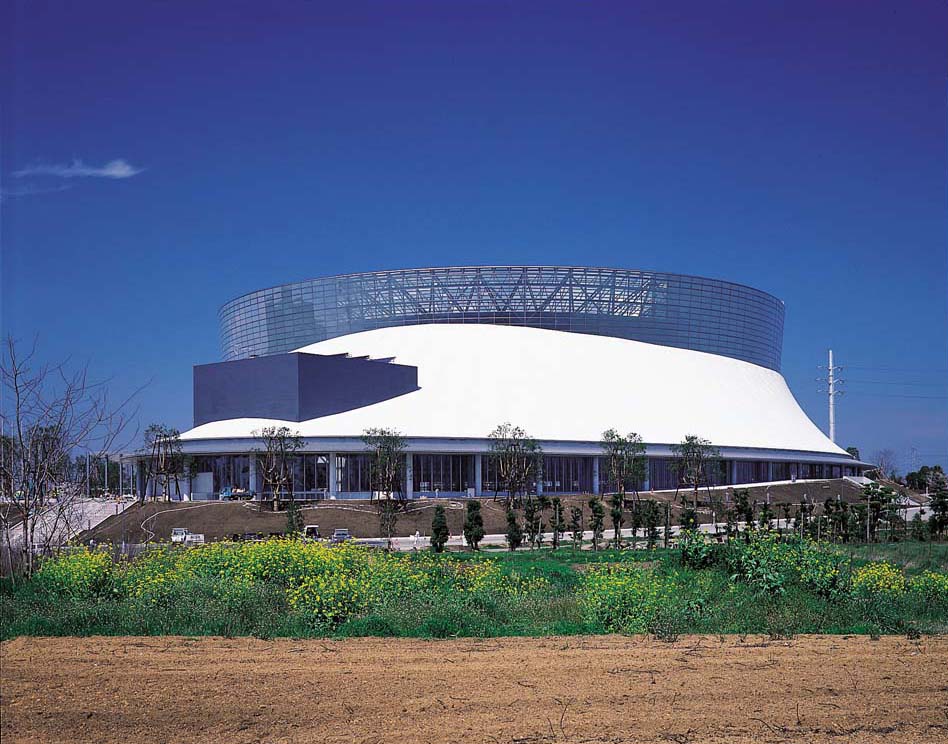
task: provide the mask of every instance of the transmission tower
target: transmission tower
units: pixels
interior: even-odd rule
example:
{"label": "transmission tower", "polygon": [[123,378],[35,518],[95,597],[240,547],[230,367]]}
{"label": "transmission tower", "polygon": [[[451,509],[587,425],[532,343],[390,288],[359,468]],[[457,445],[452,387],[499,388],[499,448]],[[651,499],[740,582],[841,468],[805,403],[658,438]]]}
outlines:
{"label": "transmission tower", "polygon": [[829,348],[828,353],[828,364],[826,367],[820,366],[819,369],[826,370],[826,377],[817,378],[816,380],[827,387],[821,388],[817,391],[828,395],[829,426],[829,438],[835,443],[836,439],[835,414],[835,397],[845,393],[837,387],[845,381],[836,376],[842,370],[842,366],[834,366],[833,350]]}

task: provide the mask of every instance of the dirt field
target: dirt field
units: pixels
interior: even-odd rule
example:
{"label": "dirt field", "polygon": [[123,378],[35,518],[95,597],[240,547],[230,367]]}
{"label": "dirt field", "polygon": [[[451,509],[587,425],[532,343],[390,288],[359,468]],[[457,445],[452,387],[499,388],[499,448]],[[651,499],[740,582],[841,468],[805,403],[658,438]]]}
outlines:
{"label": "dirt field", "polygon": [[[143,542],[156,539],[168,541],[173,527],[186,527],[193,532],[204,534],[207,540],[230,539],[234,534],[283,532],[286,528],[286,514],[263,511],[248,502],[210,502],[156,503],[148,502],[140,509],[136,504],[117,516],[110,517],[92,530],[81,534],[80,540],[94,539],[98,542]],[[370,538],[379,536],[378,516],[375,503],[356,500],[321,501],[316,506],[303,509],[304,524],[319,524],[322,533],[327,536],[336,528],[348,528],[357,537]],[[820,504],[828,497],[839,495],[848,502],[862,498],[862,489],[844,479],[815,482],[774,485],[769,488],[776,515],[781,516],[777,505],[786,502],[799,503],[804,495]],[[409,510],[399,515],[396,533],[403,536],[412,534],[417,530],[424,535],[429,534],[435,504],[445,505],[451,534],[459,534],[464,520],[465,500],[446,499],[410,501]],[[502,503],[483,498],[482,511],[487,534],[503,533],[506,528],[506,514]],[[566,496],[564,500],[565,514],[573,504],[583,506],[588,519],[587,496]],[[751,500],[766,501],[768,486],[758,486],[751,489]],[[643,493],[642,497],[674,502],[674,492]],[[675,502],[671,516],[672,525],[678,523],[680,506]],[[702,521],[711,521],[710,512],[701,514]]]}
{"label": "dirt field", "polygon": [[160,638],[18,639],[2,644],[2,712],[0,734],[5,744],[16,742],[442,742],[827,742],[948,742],[948,637],[910,641],[903,638],[810,637],[781,642],[693,636],[673,643],[614,637],[569,638],[429,641],[375,639],[332,641]]}

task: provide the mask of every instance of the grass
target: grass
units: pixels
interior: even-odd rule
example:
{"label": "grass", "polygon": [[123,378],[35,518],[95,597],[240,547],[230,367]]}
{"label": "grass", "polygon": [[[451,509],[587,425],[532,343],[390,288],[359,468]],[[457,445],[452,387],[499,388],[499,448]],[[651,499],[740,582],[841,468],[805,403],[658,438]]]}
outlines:
{"label": "grass", "polygon": [[904,542],[860,544],[845,544],[833,546],[837,551],[847,556],[852,556],[856,562],[884,560],[902,568],[908,576],[914,576],[926,571],[948,571],[948,542],[932,542],[902,541]]}
{"label": "grass", "polygon": [[[778,638],[799,633],[938,633],[948,631],[948,597],[932,601],[907,592],[897,597],[867,598],[843,594],[825,597],[788,578],[782,590],[769,595],[736,577],[719,550],[712,566],[696,569],[683,565],[678,549],[579,551],[567,548],[512,552],[448,553],[433,562],[429,554],[401,558],[442,576],[465,575],[464,565],[492,560],[502,575],[536,588],[513,595],[490,587],[482,591],[459,591],[444,581],[434,589],[389,596],[382,592],[375,600],[333,626],[314,624],[312,617],[289,602],[286,587],[263,581],[232,587],[218,576],[192,576],[174,585],[160,601],[144,601],[115,586],[78,596],[50,593],[36,580],[15,588],[7,582],[0,587],[0,636],[8,638],[20,635],[162,635],[166,634],[276,637],[359,636],[445,637],[530,636],[587,634],[641,627],[591,616],[584,594],[592,576],[638,570],[654,575],[665,593],[649,607],[641,628],[668,640],[680,633],[730,634],[765,633]],[[866,546],[826,546],[825,551],[852,557],[853,567],[884,558],[914,576],[926,571],[945,572],[948,565],[948,544],[906,543]]]}

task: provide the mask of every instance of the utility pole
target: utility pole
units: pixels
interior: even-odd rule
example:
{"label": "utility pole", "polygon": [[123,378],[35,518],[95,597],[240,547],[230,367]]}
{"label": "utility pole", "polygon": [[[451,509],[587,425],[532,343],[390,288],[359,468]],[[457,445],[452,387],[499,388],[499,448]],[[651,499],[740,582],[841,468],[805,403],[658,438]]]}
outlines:
{"label": "utility pole", "polygon": [[[842,370],[842,366],[834,366],[833,350],[829,348],[828,353],[828,366],[825,368],[827,372],[826,378],[817,378],[817,381],[826,385],[825,389],[821,389],[817,392],[826,392],[828,396],[829,422],[829,439],[835,443],[836,439],[835,414],[835,397],[844,393],[837,387],[845,381],[837,377],[837,373]],[[822,366],[818,369],[824,369]]]}

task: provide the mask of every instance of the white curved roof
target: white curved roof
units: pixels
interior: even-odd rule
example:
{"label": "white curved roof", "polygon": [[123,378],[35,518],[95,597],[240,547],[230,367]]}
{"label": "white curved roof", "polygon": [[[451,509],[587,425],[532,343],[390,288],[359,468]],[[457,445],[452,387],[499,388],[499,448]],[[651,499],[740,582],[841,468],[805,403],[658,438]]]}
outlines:
{"label": "white curved roof", "polygon": [[828,439],[803,413],[780,373],[750,363],[706,353],[608,337],[531,328],[480,324],[429,324],[378,329],[335,338],[300,348],[305,353],[367,355],[418,367],[419,390],[366,407],[302,422],[281,422],[264,419],[236,419],[206,423],[181,435],[184,440],[245,437],[265,426],[285,423],[305,437],[359,437],[367,427],[395,428],[407,437],[485,438],[500,422],[513,422],[538,440],[599,442],[603,430],[637,431],[651,445],[680,442],[686,434],[697,434],[722,447],[764,448],[847,454]]}

